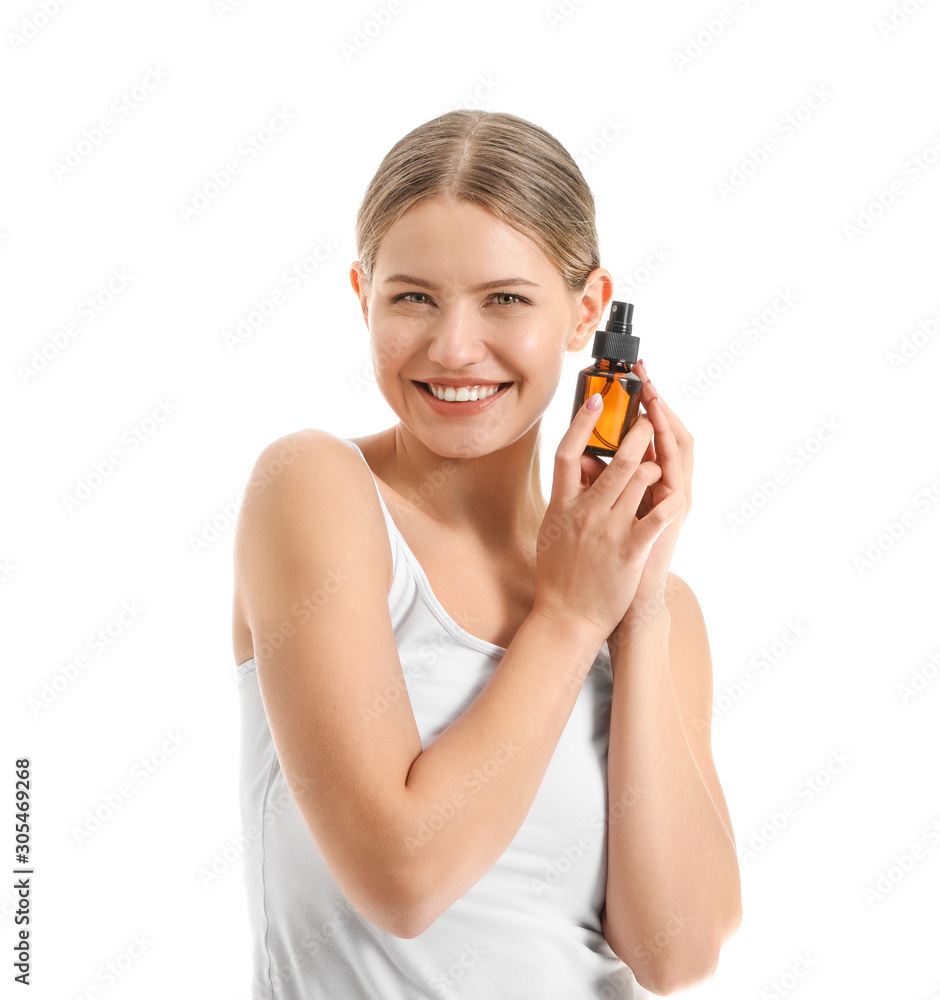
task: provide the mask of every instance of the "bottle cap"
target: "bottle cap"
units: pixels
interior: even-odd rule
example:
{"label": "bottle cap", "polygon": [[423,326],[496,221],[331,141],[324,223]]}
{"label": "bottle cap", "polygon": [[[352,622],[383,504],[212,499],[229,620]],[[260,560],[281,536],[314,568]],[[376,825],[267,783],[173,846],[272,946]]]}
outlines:
{"label": "bottle cap", "polygon": [[605,331],[598,329],[595,336],[592,354],[595,359],[605,359],[623,362],[632,366],[637,360],[639,348],[639,338],[632,335],[633,304],[620,301],[612,301],[608,320]]}

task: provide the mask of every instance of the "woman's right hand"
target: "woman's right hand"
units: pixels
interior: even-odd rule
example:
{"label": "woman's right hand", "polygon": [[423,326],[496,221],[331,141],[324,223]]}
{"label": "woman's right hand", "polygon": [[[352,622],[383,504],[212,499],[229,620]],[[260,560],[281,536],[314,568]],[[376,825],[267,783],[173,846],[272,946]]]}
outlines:
{"label": "woman's right hand", "polygon": [[605,641],[625,615],[635,595],[648,554],[659,535],[683,510],[682,498],[672,493],[637,520],[636,511],[648,488],[659,480],[663,472],[656,461],[643,461],[653,435],[653,423],[641,412],[607,466],[594,478],[582,467],[582,457],[601,410],[591,411],[584,402],[565,433],[556,452],[551,497],[538,535],[535,597],[533,610],[550,618],[594,627]]}

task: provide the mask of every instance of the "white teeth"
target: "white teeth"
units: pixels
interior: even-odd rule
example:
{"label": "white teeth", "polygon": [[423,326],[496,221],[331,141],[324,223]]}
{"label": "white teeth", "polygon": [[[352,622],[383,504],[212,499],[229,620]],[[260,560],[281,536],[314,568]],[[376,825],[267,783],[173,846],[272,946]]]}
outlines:
{"label": "white teeth", "polygon": [[499,391],[500,386],[462,386],[456,388],[452,386],[443,386],[427,383],[429,389],[438,399],[448,401],[463,401],[485,399]]}

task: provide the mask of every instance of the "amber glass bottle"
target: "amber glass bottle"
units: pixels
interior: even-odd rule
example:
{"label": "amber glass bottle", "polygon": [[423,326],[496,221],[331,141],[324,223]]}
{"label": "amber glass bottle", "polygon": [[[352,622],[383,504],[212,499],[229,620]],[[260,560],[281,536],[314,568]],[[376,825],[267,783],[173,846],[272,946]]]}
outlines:
{"label": "amber glass bottle", "polygon": [[643,381],[630,370],[638,358],[639,338],[632,336],[633,304],[613,300],[606,329],[596,331],[592,353],[596,363],[579,373],[571,417],[572,421],[583,404],[595,393],[601,393],[603,404],[585,453],[605,457],[612,457],[638,415]]}

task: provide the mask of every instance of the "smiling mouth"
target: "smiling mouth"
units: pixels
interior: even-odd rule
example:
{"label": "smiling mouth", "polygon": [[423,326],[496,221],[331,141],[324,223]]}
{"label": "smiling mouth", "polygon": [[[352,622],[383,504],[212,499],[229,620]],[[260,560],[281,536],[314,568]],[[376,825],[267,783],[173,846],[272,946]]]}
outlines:
{"label": "smiling mouth", "polygon": [[[464,401],[477,401],[481,399],[487,399],[498,394],[514,383],[510,382],[501,383],[497,386],[489,386],[473,387],[468,390],[462,388],[455,391],[459,393],[462,389],[466,394],[466,399],[453,399],[457,402]],[[414,384],[423,388],[426,393],[441,401],[441,396],[432,390],[429,383],[425,382],[414,381]],[[486,394],[481,397],[479,394],[481,388]]]}

